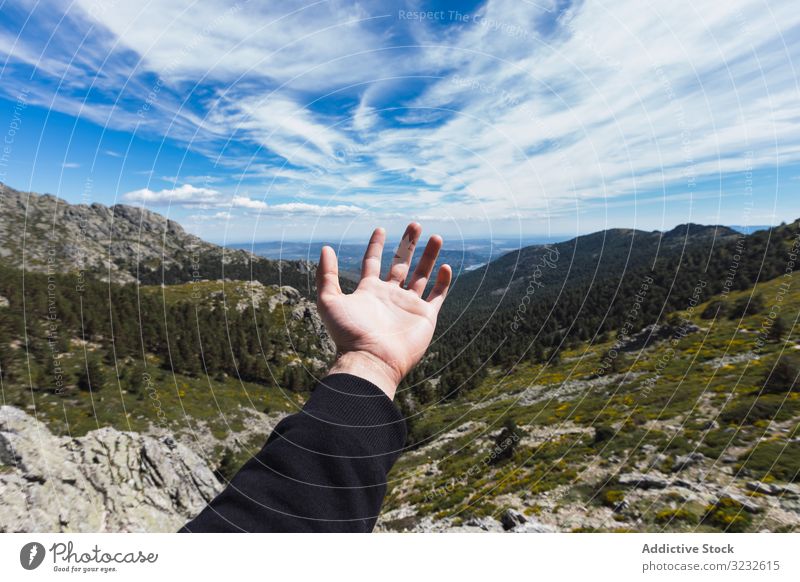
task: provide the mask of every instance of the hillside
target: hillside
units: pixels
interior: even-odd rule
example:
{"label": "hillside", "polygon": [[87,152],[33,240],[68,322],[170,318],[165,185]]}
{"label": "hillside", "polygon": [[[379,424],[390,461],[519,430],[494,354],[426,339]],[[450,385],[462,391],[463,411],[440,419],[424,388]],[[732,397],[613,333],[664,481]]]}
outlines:
{"label": "hillside", "polygon": [[[509,370],[491,366],[488,377],[453,401],[433,402],[419,410],[412,423],[425,444],[401,457],[390,478],[390,492],[380,524],[384,530],[499,530],[522,527],[590,531],[800,531],[800,337],[795,326],[800,314],[800,286],[777,279],[757,285],[754,289],[715,296],[672,315],[666,323],[632,334],[579,343],[560,352],[560,357],[544,364],[521,363]],[[777,325],[769,315],[777,304],[781,305]],[[610,353],[615,354],[613,365],[606,365]]]}
{"label": "hillside", "polygon": [[660,258],[677,255],[688,249],[702,248],[709,251],[716,245],[737,237],[737,232],[727,227],[684,224],[665,232],[614,228],[585,235],[564,242],[545,245],[533,245],[507,253],[483,267],[464,274],[459,279],[449,299],[448,313],[460,308],[468,301],[471,309],[492,309],[498,306],[505,295],[513,297],[521,293],[533,276],[540,285],[558,288],[601,277],[609,273],[623,273],[628,270],[654,263]]}
{"label": "hillside", "polygon": [[222,248],[188,233],[177,223],[147,209],[120,204],[109,207],[98,203],[74,205],[51,195],[21,192],[0,183],[0,260],[8,266],[39,272],[76,273],[85,272],[102,279],[118,283],[140,282],[150,284],[187,282],[196,279],[221,279],[257,280],[265,284],[282,284],[294,286],[306,294],[313,293],[314,265],[306,261],[272,261],[241,250]]}
{"label": "hillside", "polygon": [[[508,368],[524,361],[547,362],[561,350],[586,341],[594,341],[621,328],[633,326],[633,331],[661,321],[667,314],[683,309],[698,280],[706,281],[703,296],[745,289],[783,274],[788,252],[800,236],[800,222],[795,222],[745,236],[720,227],[683,226],[663,234],[624,230],[605,231],[549,247],[530,247],[505,256],[485,267],[460,278],[442,313],[430,355],[406,383],[415,399],[423,401],[430,397],[423,379],[431,376],[440,379],[435,391],[438,398],[451,398],[482,381],[488,365],[502,365]],[[415,410],[416,402],[404,403],[405,410]],[[480,285],[472,292],[465,291],[471,283]]]}

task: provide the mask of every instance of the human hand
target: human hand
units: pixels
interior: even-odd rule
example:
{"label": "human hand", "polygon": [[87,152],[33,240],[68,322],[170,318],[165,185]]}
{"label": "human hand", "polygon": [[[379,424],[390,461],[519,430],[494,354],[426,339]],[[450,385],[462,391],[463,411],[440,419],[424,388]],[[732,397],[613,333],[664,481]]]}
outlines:
{"label": "human hand", "polygon": [[425,300],[422,296],[443,243],[441,236],[431,236],[407,287],[403,286],[410,267],[411,260],[422,230],[418,223],[410,223],[396,252],[386,280],[380,280],[381,258],[386,236],[382,227],[373,232],[363,259],[361,279],[357,288],[352,294],[344,294],[339,285],[337,256],[330,246],[323,247],[317,271],[317,303],[323,321],[337,347],[337,360],[329,373],[349,373],[363,378],[375,384],[392,399],[400,382],[419,361],[427,349],[433,336],[439,311],[446,296],[453,273],[449,265],[439,267],[434,286]]}

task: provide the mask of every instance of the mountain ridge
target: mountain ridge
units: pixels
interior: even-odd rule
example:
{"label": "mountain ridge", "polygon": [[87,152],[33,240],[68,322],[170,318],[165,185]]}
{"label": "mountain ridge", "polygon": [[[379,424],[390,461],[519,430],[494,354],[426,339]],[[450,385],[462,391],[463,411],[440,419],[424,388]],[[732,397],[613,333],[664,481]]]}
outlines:
{"label": "mountain ridge", "polygon": [[32,271],[65,273],[86,271],[103,280],[124,284],[138,282],[147,284],[188,282],[193,280],[227,278],[258,280],[265,284],[288,284],[296,287],[307,295],[313,287],[314,264],[307,261],[273,261],[239,249],[231,249],[214,244],[188,232],[177,222],[147,208],[122,204],[110,206],[95,202],[90,204],[72,204],[54,195],[20,191],[0,182],[0,259],[9,266]]}

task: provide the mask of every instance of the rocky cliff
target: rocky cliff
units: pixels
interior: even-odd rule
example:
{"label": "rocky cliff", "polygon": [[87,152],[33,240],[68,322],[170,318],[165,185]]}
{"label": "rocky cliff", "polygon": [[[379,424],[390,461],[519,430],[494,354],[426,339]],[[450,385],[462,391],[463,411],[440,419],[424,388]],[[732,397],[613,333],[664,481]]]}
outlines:
{"label": "rocky cliff", "polygon": [[52,434],[44,424],[15,407],[2,406],[0,413],[0,532],[173,532],[199,511],[222,487],[202,458],[187,447],[167,437],[159,438],[107,428],[92,431],[80,438],[59,437]]}

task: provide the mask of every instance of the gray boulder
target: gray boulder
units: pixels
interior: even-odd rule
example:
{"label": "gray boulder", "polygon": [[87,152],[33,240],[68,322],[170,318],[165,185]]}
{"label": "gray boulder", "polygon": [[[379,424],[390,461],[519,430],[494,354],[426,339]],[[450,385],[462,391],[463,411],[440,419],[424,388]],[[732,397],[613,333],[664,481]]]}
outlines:
{"label": "gray boulder", "polygon": [[45,425],[19,409],[4,405],[0,410],[0,486],[3,502],[0,506],[0,532],[174,532],[217,494],[221,486],[207,465],[198,455],[169,437],[155,438],[151,436],[103,428],[74,439],[54,436]]}
{"label": "gray boulder", "polygon": [[665,489],[669,484],[669,480],[662,475],[656,472],[650,472],[645,474],[637,472],[632,472],[619,475],[618,481],[620,485],[643,489]]}
{"label": "gray boulder", "polygon": [[678,472],[688,468],[702,461],[706,458],[702,453],[696,452],[692,452],[688,454],[676,457],[672,466],[672,472]]}

